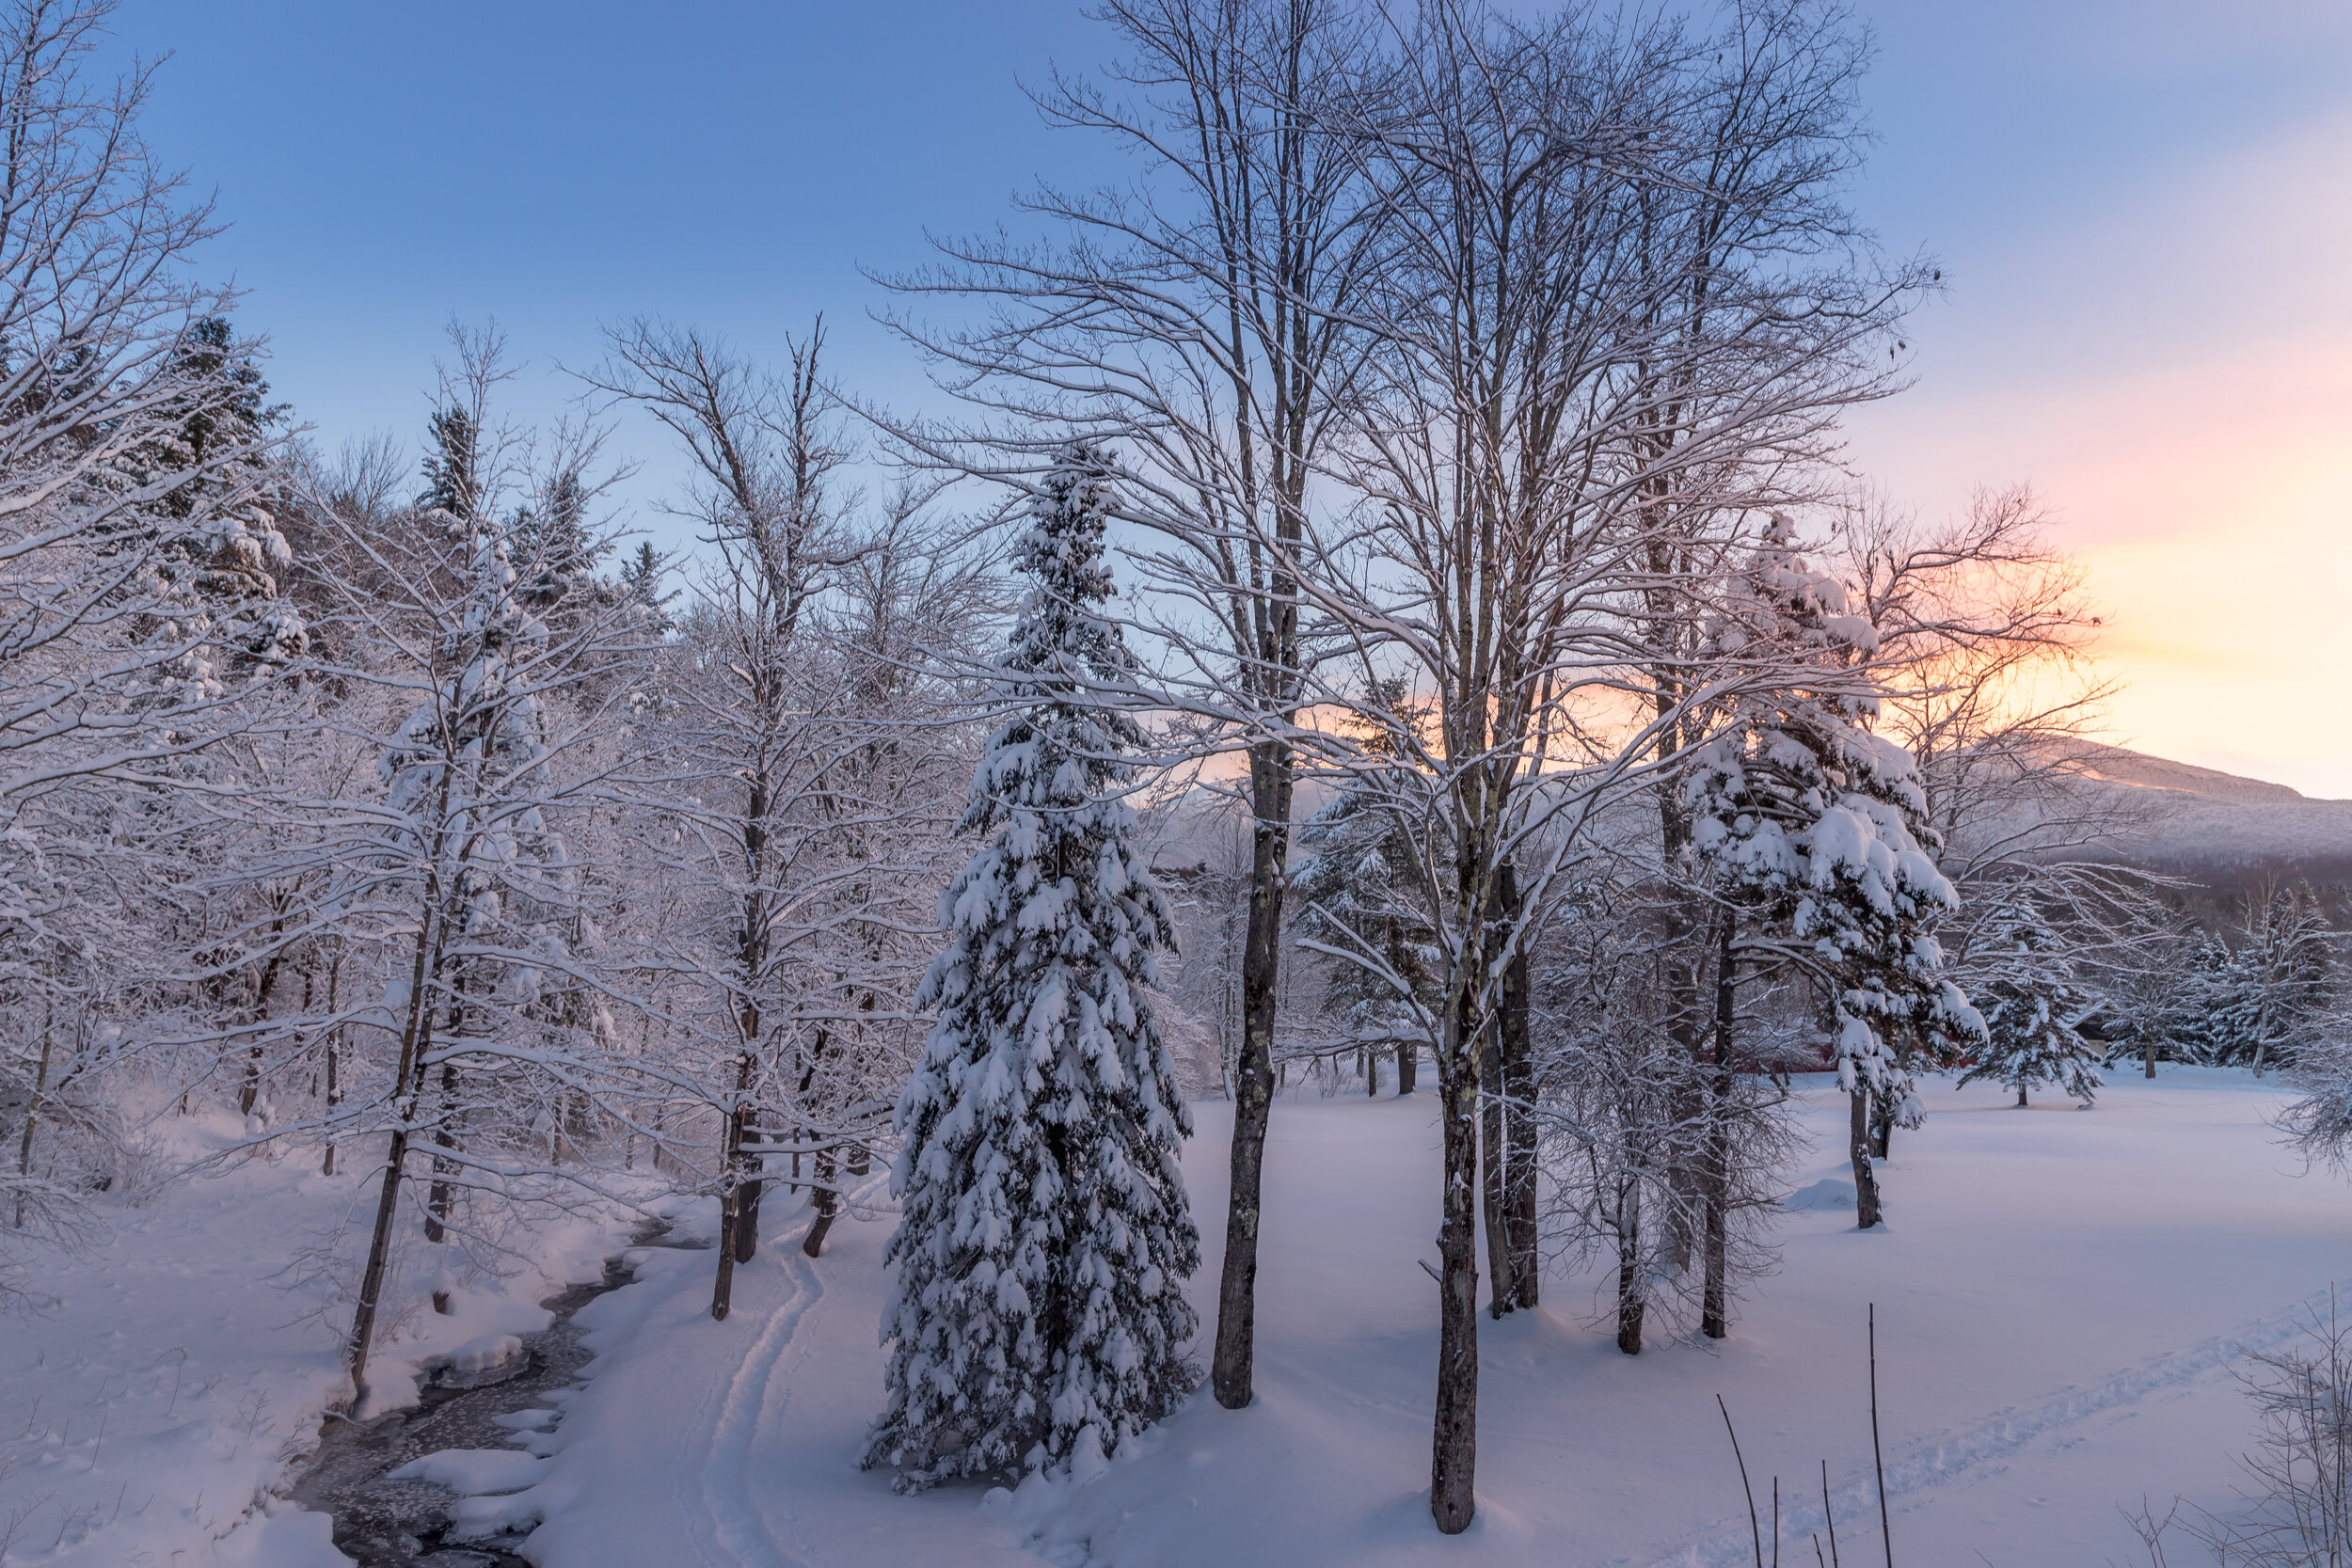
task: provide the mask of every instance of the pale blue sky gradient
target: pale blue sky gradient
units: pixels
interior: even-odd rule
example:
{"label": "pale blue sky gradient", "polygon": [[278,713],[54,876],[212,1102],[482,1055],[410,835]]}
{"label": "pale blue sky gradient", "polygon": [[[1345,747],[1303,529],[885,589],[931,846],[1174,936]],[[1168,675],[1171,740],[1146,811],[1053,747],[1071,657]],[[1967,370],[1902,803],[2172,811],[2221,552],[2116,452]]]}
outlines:
{"label": "pale blue sky gradient", "polygon": [[[1882,141],[1854,198],[1890,249],[1935,254],[1951,288],[1915,322],[1919,388],[1856,422],[1855,458],[1899,499],[1934,515],[1963,503],[1971,484],[2035,481],[2116,598],[2117,664],[2134,687],[2116,713],[2125,740],[2352,797],[2341,692],[2352,671],[2335,635],[2298,643],[2281,626],[2328,610],[2352,586],[2352,307],[2344,303],[2352,183],[2352,4],[2212,0],[1882,0],[1859,7],[1879,42],[1866,102]],[[530,367],[515,392],[518,413],[549,413],[570,390],[552,367],[595,359],[599,323],[645,312],[719,328],[761,356],[826,310],[843,380],[900,406],[924,398],[921,369],[866,317],[880,301],[858,269],[901,270],[926,260],[925,233],[993,225],[1035,177],[1078,185],[1118,173],[1099,143],[1042,127],[1019,83],[1100,60],[1107,40],[1071,0],[939,4],[296,3],[293,0],[125,0],[117,26],[125,48],[170,53],[147,124],[157,148],[217,195],[230,229],[208,261],[250,291],[243,321],[275,340],[274,384],[326,441],[383,427],[414,440],[445,322],[497,317]],[[2306,711],[2330,687],[2329,719],[2294,734],[2219,712],[2241,687]],[[674,471],[652,431],[625,426],[621,440],[647,459],[640,501]],[[2280,604],[2279,558],[2297,559],[2300,601]],[[2287,406],[2279,420],[2247,417],[2271,388]]]}

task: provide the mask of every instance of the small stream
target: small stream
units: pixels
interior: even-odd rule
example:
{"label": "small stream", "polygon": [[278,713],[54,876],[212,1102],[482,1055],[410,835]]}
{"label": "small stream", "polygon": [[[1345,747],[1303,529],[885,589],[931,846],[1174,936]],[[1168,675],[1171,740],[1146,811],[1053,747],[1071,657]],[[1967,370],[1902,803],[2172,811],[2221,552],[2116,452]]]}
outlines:
{"label": "small stream", "polygon": [[[589,1301],[630,1282],[634,1275],[616,1256],[606,1260],[602,1279],[570,1287],[540,1303],[555,1314],[548,1329],[522,1337],[528,1354],[518,1371],[499,1381],[469,1387],[425,1386],[418,1404],[360,1423],[331,1414],[325,1421],[318,1448],[290,1494],[305,1509],[332,1514],[334,1544],[363,1568],[528,1568],[521,1558],[489,1544],[443,1541],[455,1496],[429,1482],[386,1481],[387,1473],[424,1455],[444,1449],[515,1449],[517,1429],[496,1420],[501,1416],[564,1405],[561,1391],[575,1387],[592,1355],[581,1343],[573,1318]],[[632,1240],[632,1247],[708,1245],[664,1238],[658,1224]]]}

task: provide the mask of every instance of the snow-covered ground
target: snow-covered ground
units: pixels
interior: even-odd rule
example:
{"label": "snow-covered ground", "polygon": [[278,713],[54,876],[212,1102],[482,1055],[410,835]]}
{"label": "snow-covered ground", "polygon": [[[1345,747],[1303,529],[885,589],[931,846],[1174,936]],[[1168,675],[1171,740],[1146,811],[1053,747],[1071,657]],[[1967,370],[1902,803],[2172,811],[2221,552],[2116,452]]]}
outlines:
{"label": "snow-covered ground", "polygon": [[[707,1319],[707,1254],[655,1254],[644,1280],[591,1307],[608,1355],[562,1424],[548,1478],[532,1493],[474,1505],[483,1518],[547,1516],[525,1554],[548,1568],[612,1568],[657,1561],[720,1565],[1084,1562],[1113,1564],[1732,1563],[1751,1554],[1744,1503],[1714,1396],[1727,1400],[1760,1489],[1782,1478],[1788,1550],[1809,1549],[1826,1458],[1843,1546],[1876,1557],[1864,1339],[1865,1303],[1879,1306],[1883,1415],[1899,1560],[1914,1567],[2069,1568],[2131,1556],[2116,1504],[2176,1493],[2222,1507],[2249,1421],[2230,1372],[2236,1348],[2278,1341],[2352,1264],[2352,1193],[2331,1177],[2304,1178],[2265,1127],[2277,1092],[2237,1075],[2171,1070],[2153,1087],[2124,1078],[2088,1114],[2056,1103],[2019,1113],[1994,1090],[1944,1091],[1924,1133],[1898,1139],[1886,1229],[1862,1235],[1841,1211],[1791,1212],[1782,1273],[1761,1284],[1723,1347],[1663,1346],[1629,1360],[1594,1323],[1593,1281],[1555,1281],[1541,1315],[1483,1328],[1481,1518],[1465,1540],[1439,1539],[1425,1513],[1434,1289],[1415,1260],[1432,1255],[1436,1144],[1429,1101],[1288,1100],[1278,1108],[1270,1148],[1258,1403],[1235,1415],[1200,1397],[1135,1455],[1087,1486],[1009,1498],[954,1488],[906,1499],[852,1465],[865,1425],[879,1407],[879,1259],[887,1219],[845,1223],[815,1263],[792,1247],[799,1222],[780,1218],[723,1325]],[[1207,1102],[1186,1168],[1204,1222],[1222,1212],[1225,1108]],[[1811,1089],[1807,1117],[1827,1149],[1843,1117],[1831,1093]],[[1827,1154],[1796,1185],[1841,1175]]]}
{"label": "snow-covered ground", "polygon": [[[309,1262],[355,1217],[361,1227],[372,1215],[379,1166],[323,1179],[308,1152],[280,1161],[255,1159],[163,1188],[151,1201],[106,1210],[107,1233],[83,1256],[41,1259],[24,1281],[47,1301],[33,1311],[0,1316],[0,1563],[80,1568],[338,1568],[349,1560],[331,1546],[327,1516],[301,1512],[281,1499],[328,1403],[345,1391],[340,1353],[349,1307],[334,1299],[333,1275]],[[593,1279],[624,1232],[618,1225],[568,1216],[536,1228],[504,1275],[453,1291],[450,1315],[403,1310],[399,1301],[372,1379],[379,1392],[413,1398],[415,1372],[430,1357],[499,1335],[535,1331],[549,1318],[535,1303],[572,1278]],[[186,1163],[226,1148],[243,1129],[230,1118],[200,1116],[157,1122],[157,1164]]]}
{"label": "snow-covered ground", "polygon": [[[2296,1316],[2352,1273],[2352,1189],[2302,1168],[2265,1127],[2279,1091],[2239,1074],[2170,1069],[2153,1085],[2121,1076],[2087,1114],[2058,1102],[2016,1112],[1995,1088],[1935,1089],[1926,1131],[1898,1137],[1885,1229],[1863,1235],[1840,1209],[1793,1211],[1783,1225],[1784,1268],[1756,1287],[1727,1342],[1620,1355],[1596,1316],[1595,1279],[1551,1280],[1544,1311],[1500,1324],[1482,1319],[1480,1520],[1464,1539],[1438,1538],[1425,1513],[1435,1288],[1416,1260],[1434,1256],[1436,1142],[1430,1100],[1284,1100],[1269,1148],[1257,1404],[1234,1414],[1202,1397],[1092,1483],[1009,1497],[960,1487],[902,1498],[853,1461],[880,1399],[881,1251],[891,1221],[874,1206],[836,1226],[823,1259],[800,1256],[801,1216],[774,1210],[761,1258],[739,1275],[732,1317],[707,1318],[709,1252],[648,1249],[637,1282],[582,1311],[601,1360],[547,1434],[516,1434],[547,1465],[453,1457],[435,1470],[463,1483],[530,1488],[459,1505],[481,1527],[545,1520],[521,1550],[544,1568],[1037,1563],[1181,1564],[1728,1564],[1751,1559],[1746,1512],[1715,1396],[1728,1402],[1768,1516],[1771,1478],[1782,1479],[1788,1560],[1809,1560],[1825,1459],[1846,1560],[1876,1560],[1863,1312],[1874,1300],[1897,1560],[1909,1568],[2086,1568],[2138,1560],[2116,1505],[2174,1495],[2226,1508],[2251,1423],[2231,1371],[2239,1350],[2291,1338]],[[8,1563],[160,1563],[236,1519],[334,1384],[332,1333],[257,1278],[282,1263],[287,1237],[327,1223],[345,1185],[259,1165],[201,1182],[127,1220],[104,1255],[66,1271],[56,1314],[0,1325],[7,1386],[3,1498],[57,1493],[9,1551]],[[283,1513],[249,1523],[178,1563],[327,1564],[321,1519]],[[1221,1245],[1226,1108],[1204,1102],[1186,1168],[1212,1266]],[[1818,1086],[1805,1099],[1822,1155],[1793,1184],[1839,1180],[1840,1103]],[[175,1414],[168,1404],[178,1345],[191,1351]],[[85,1519],[50,1553],[66,1512]],[[1193,1282],[1206,1322],[1214,1276]]]}

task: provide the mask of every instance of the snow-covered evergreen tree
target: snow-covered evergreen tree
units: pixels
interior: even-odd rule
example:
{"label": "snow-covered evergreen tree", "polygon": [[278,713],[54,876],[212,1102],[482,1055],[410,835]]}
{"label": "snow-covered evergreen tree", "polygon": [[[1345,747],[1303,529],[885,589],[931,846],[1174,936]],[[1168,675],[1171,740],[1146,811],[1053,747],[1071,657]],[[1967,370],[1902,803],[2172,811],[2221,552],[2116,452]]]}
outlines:
{"label": "snow-covered evergreen tree", "polygon": [[1756,683],[1699,753],[1685,789],[1697,851],[1720,895],[1755,923],[1735,945],[1754,960],[1781,960],[1813,975],[1826,998],[1839,1081],[1852,1099],[1853,1159],[1861,1226],[1875,1225],[1879,1207],[1867,1143],[1868,1101],[1883,1096],[1900,1125],[1916,1125],[1920,1116],[1905,1055],[1917,1041],[1982,1038],[1983,1022],[1946,974],[1932,926],[1959,904],[1956,892],[1928,852],[1934,844],[1912,757],[1867,727],[1878,706],[1864,664],[1877,641],[1868,622],[1851,612],[1843,586],[1802,559],[1786,520],[1780,517],[1740,576],[1714,641],[1725,666],[1747,663]]}
{"label": "snow-covered evergreen tree", "polygon": [[1145,993],[1173,927],[1168,908],[1132,847],[1134,814],[1122,798],[1139,729],[1089,697],[1094,683],[1129,679],[1131,657],[1098,608],[1112,593],[1101,549],[1112,495],[1106,451],[1073,442],[1046,479],[1014,561],[1033,580],[1002,667],[1000,696],[1011,714],[992,737],[975,777],[963,832],[986,838],[941,900],[950,943],[930,967],[916,1000],[940,1011],[923,1062],[898,1103],[903,1150],[892,1175],[903,1218],[886,1254],[899,1273],[882,1319],[889,1398],[864,1461],[897,1465],[901,1490],[961,1476],[1065,1468],[1110,1453],[1171,1409],[1195,1380],[1182,1349],[1197,1322],[1179,1282],[1198,1266],[1199,1245],[1175,1159],[1190,1120]]}
{"label": "snow-covered evergreen tree", "polygon": [[1987,1041],[1959,1083],[1992,1080],[2013,1088],[2021,1108],[2028,1104],[2028,1087],[2037,1083],[2055,1083],[2088,1107],[2101,1084],[2097,1067],[2103,1050],[2080,1035],[2077,1025],[2097,1008],[2097,999],[2078,984],[2059,942],[2027,895],[2021,892],[2004,902],[1992,917],[1981,951],[1970,955],[1971,996],[1986,1023]]}

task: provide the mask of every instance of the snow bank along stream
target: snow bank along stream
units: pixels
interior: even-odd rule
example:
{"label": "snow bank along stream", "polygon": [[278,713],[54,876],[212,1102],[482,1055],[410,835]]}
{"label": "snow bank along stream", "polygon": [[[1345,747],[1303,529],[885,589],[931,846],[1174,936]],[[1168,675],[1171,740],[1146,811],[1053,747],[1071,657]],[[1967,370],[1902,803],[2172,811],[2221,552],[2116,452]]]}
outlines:
{"label": "snow bank along stream", "polygon": [[489,1335],[427,1360],[418,1403],[358,1422],[332,1412],[324,1419],[318,1449],[291,1491],[301,1508],[333,1515],[333,1544],[362,1568],[524,1568],[511,1539],[464,1540],[463,1501],[521,1491],[542,1479],[561,1419],[596,1353],[583,1344],[575,1318],[581,1307],[633,1279],[637,1249],[660,1246],[701,1249],[707,1243],[662,1235],[657,1223],[633,1239],[634,1250],[607,1259],[602,1279],[570,1286],[541,1303],[554,1315],[548,1328],[526,1336]]}

